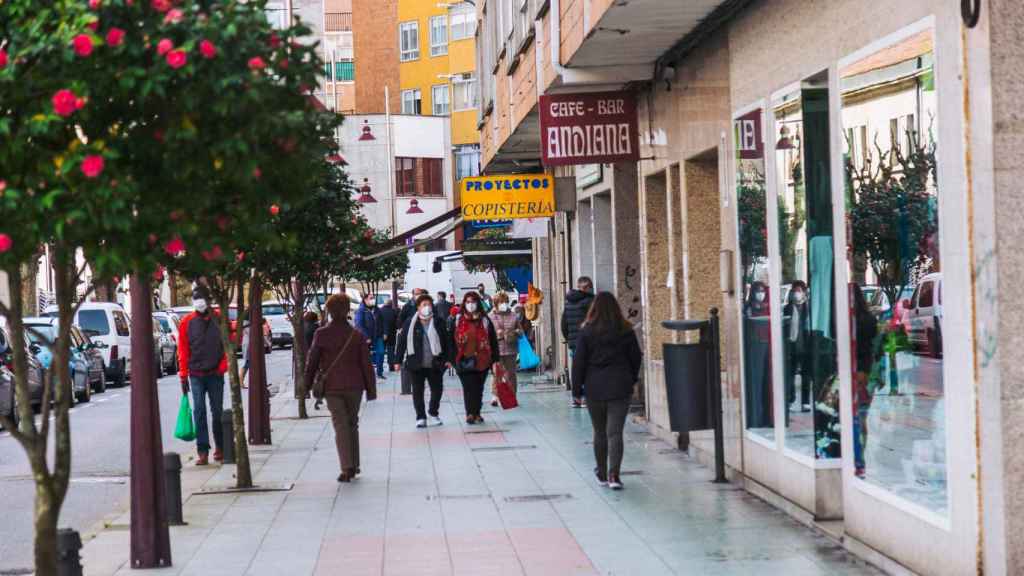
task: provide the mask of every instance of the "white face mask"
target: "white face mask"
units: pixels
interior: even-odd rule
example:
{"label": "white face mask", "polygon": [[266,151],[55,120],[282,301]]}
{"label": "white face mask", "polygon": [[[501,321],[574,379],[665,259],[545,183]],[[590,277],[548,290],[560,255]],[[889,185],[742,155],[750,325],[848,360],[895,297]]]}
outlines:
{"label": "white face mask", "polygon": [[472,301],[468,301],[470,302],[466,302],[465,307],[466,311],[470,313],[475,313],[477,310],[477,303]]}
{"label": "white face mask", "polygon": [[430,318],[432,315],[432,307],[428,305],[429,306],[421,306],[419,310],[419,316],[424,319]]}
{"label": "white face mask", "polygon": [[801,304],[806,300],[806,296],[804,292],[802,291],[798,291],[800,292],[794,292],[794,301],[799,304]]}
{"label": "white face mask", "polygon": [[367,300],[365,303],[367,307],[374,307],[375,303],[375,301],[373,300]]}
{"label": "white face mask", "polygon": [[757,291],[759,292],[755,292],[754,297],[757,302],[763,302],[765,299],[765,293],[761,291]]}
{"label": "white face mask", "polygon": [[509,305],[505,303],[502,303],[498,305],[498,307],[500,312],[508,312],[509,308]]}
{"label": "white face mask", "polygon": [[195,310],[201,314],[205,313],[208,308],[208,302],[204,299],[194,299],[193,302],[193,306]]}

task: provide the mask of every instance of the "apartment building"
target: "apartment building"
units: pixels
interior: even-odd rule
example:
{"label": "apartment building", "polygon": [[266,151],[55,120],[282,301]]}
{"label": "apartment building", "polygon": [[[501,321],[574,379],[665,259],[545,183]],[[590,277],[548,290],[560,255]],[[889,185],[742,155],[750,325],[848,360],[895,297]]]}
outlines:
{"label": "apartment building", "polygon": [[[643,414],[652,433],[678,441],[704,459],[716,450],[706,431],[673,430],[667,392],[685,383],[666,378],[666,351],[688,339],[662,326],[665,320],[706,317],[713,306],[721,315],[724,454],[730,480],[824,533],[890,574],[1016,574],[1024,570],[1022,484],[1020,372],[1010,357],[1023,328],[1013,317],[1020,297],[1014,280],[1024,268],[1021,252],[998,248],[1017,245],[1020,194],[1017,102],[1024,91],[1020,71],[1024,6],[1008,0],[957,3],[778,0],[482,0],[477,3],[482,165],[485,174],[546,170],[571,187],[560,195],[547,239],[534,240],[534,280],[547,295],[540,348],[558,373],[566,369],[565,345],[557,331],[562,295],[580,274],[592,276],[598,289],[614,291],[642,337],[645,360],[641,397]],[[564,143],[549,117],[578,114],[575,145],[606,150],[585,128],[586,108],[545,109],[556,97],[586,101],[586,93],[610,94],[636,107],[638,160],[550,162]]]}

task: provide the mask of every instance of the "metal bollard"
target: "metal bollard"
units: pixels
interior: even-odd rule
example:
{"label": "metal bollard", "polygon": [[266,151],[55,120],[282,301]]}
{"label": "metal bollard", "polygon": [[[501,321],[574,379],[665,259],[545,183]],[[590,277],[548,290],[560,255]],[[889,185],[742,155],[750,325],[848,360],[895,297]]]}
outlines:
{"label": "metal bollard", "polygon": [[82,547],[82,542],[78,532],[69,528],[58,529],[57,536],[57,551],[58,555],[57,564],[57,572],[58,576],[83,576],[83,570],[81,565],[79,552]]}
{"label": "metal bollard", "polygon": [[184,525],[183,516],[181,479],[182,462],[179,454],[174,452],[169,452],[163,454],[163,459],[165,479],[165,490],[167,509],[167,514],[168,524],[172,526],[177,526]]}
{"label": "metal bollard", "polygon": [[232,410],[227,409],[222,412],[221,422],[222,430],[222,440],[223,444],[222,449],[224,464],[231,464],[235,463],[234,446],[234,436],[233,417]]}

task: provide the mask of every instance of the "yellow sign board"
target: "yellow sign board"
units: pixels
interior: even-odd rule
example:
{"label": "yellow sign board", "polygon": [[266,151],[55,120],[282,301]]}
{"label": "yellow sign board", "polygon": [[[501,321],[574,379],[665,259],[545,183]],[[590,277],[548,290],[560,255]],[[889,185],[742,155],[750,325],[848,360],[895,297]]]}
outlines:
{"label": "yellow sign board", "polygon": [[554,177],[548,174],[516,174],[465,178],[461,182],[461,207],[463,220],[499,220],[552,217],[555,212],[554,189]]}

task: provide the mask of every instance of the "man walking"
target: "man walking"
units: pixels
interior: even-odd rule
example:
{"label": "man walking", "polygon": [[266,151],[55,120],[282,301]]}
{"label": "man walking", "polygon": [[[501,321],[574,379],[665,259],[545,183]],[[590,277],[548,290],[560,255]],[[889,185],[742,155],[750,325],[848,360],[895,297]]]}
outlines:
{"label": "man walking", "polygon": [[[405,304],[400,313],[399,318],[398,337],[401,338],[402,334],[409,325],[411,320],[417,313],[417,302],[421,296],[427,293],[426,289],[418,288],[413,289],[413,298]],[[405,368],[405,364],[401,362],[401,381],[400,394],[405,395],[412,394],[413,390],[413,384],[411,372]],[[401,358],[401,350],[396,350],[397,355]]]}
{"label": "man walking", "polygon": [[197,286],[192,295],[194,311],[186,316],[180,324],[178,341],[179,363],[179,374],[182,392],[187,395],[191,389],[193,399],[197,449],[196,466],[208,465],[209,461],[210,439],[207,417],[207,398],[209,403],[213,423],[214,461],[223,461],[222,448],[224,440],[220,424],[223,404],[224,376],[227,370],[227,361],[218,324],[220,312],[211,311],[209,292],[205,286]]}
{"label": "man walking", "polygon": [[384,343],[385,353],[387,365],[392,368],[397,362],[395,358],[395,344],[397,333],[398,314],[393,301],[390,296],[385,296],[384,302],[378,311],[379,323]]}
{"label": "man walking", "polygon": [[384,345],[383,336],[381,332],[380,321],[376,308],[376,298],[374,294],[369,294],[364,297],[363,301],[356,313],[354,319],[355,327],[365,336],[367,344],[371,352],[372,362],[375,367],[377,377],[383,380]]}
{"label": "man walking", "polygon": [[449,316],[452,305],[447,299],[446,293],[440,290],[437,294],[438,297],[434,306],[437,318],[446,322]]}
{"label": "man walking", "polygon": [[479,283],[477,287],[477,291],[480,297],[481,304],[485,313],[489,313],[493,307],[493,301],[491,295],[487,294],[485,290],[485,286],[483,283]]}
{"label": "man walking", "polygon": [[[570,360],[574,357],[577,337],[581,326],[594,299],[592,280],[586,276],[580,276],[577,282],[577,288],[568,292],[565,298],[565,303],[561,319],[561,332],[568,345]],[[582,398],[573,396],[571,407],[578,408],[583,407]]]}

